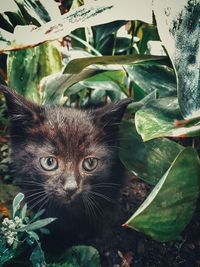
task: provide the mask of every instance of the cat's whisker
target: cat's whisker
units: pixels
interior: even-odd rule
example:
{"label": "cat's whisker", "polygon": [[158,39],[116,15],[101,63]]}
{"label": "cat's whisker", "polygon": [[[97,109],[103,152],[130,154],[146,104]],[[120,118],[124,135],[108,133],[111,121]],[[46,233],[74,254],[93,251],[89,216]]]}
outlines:
{"label": "cat's whisker", "polygon": [[85,210],[85,211],[88,215],[89,219],[89,223],[93,224],[92,223],[92,220],[89,207],[88,208],[87,200],[87,196],[84,194],[82,194],[82,198]]}
{"label": "cat's whisker", "polygon": [[37,212],[40,212],[38,211],[42,210],[43,207],[46,206],[49,200],[49,198],[47,194],[47,198],[44,202],[40,207]]}
{"label": "cat's whisker", "polygon": [[89,191],[90,193],[103,199],[106,200],[111,203],[116,204],[118,203],[109,197],[105,195],[95,191]]}
{"label": "cat's whisker", "polygon": [[95,218],[97,219],[97,215],[93,205],[93,203],[89,195],[87,195],[87,200],[88,208],[90,209],[92,217],[91,216],[92,219]]}
{"label": "cat's whisker", "polygon": [[31,206],[28,208],[31,210],[36,207],[36,206],[47,198],[48,198],[48,194],[44,195],[42,198],[41,196],[39,200],[38,200]]}
{"label": "cat's whisker", "polygon": [[116,185],[116,187],[121,186],[121,184],[115,183],[111,183],[107,182],[109,183],[105,182],[103,183],[102,181],[102,183],[94,184],[92,184],[92,187],[99,186],[111,186],[115,187]]}
{"label": "cat's whisker", "polygon": [[90,197],[95,208],[96,208],[100,215],[101,216],[104,218],[103,210],[102,209],[100,205],[91,194]]}
{"label": "cat's whisker", "polygon": [[88,212],[89,220],[89,222],[93,223],[91,222],[93,222],[93,218],[91,210],[91,207],[89,201],[88,196],[84,196],[85,204],[86,208],[86,212]]}
{"label": "cat's whisker", "polygon": [[[24,180],[20,182],[23,184],[31,184],[35,183],[35,181],[31,180],[32,181],[28,180]],[[38,182],[36,182],[36,183],[37,183]]]}
{"label": "cat's whisker", "polygon": [[29,205],[31,202],[36,201],[40,198],[47,194],[48,193],[43,192],[41,193],[39,194],[41,195],[33,196],[32,199],[27,199],[27,198],[26,196],[27,202]]}
{"label": "cat's whisker", "polygon": [[96,190],[101,189],[103,190],[104,189],[107,190],[105,189],[110,190],[117,190],[118,192],[118,188],[113,186],[105,186],[101,185],[103,186],[94,186],[93,189],[98,189]]}
{"label": "cat's whisker", "polygon": [[94,184],[93,183],[92,188],[96,189],[94,188],[111,188],[117,190],[121,187],[121,184],[113,183],[105,183],[107,182],[103,183]]}
{"label": "cat's whisker", "polygon": [[33,185],[42,185],[45,183],[34,181],[26,181],[26,180],[22,182],[22,184]]}
{"label": "cat's whisker", "polygon": [[26,189],[28,188],[24,189],[25,194],[26,193],[35,192],[37,192],[41,191],[41,187],[39,188],[35,189],[37,188],[33,189]]}
{"label": "cat's whisker", "polygon": [[33,193],[25,197],[27,199],[35,196],[40,195],[46,192],[43,190],[35,193]]}
{"label": "cat's whisker", "polygon": [[49,194],[48,196],[48,203],[47,201],[48,206],[46,207],[46,211],[47,217],[50,217],[51,216],[50,211],[53,205],[52,206],[53,202],[52,204],[53,200],[50,196],[49,198]]}

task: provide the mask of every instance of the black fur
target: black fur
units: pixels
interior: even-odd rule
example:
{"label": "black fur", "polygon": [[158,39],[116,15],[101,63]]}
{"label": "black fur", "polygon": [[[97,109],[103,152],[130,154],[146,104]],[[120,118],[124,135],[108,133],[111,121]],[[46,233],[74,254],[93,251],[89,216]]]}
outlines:
{"label": "black fur", "polygon": [[[30,208],[37,211],[38,209],[45,208],[45,217],[56,217],[58,220],[50,225],[51,235],[49,239],[56,240],[56,246],[60,252],[65,247],[73,244],[85,238],[92,229],[97,230],[102,221],[106,218],[106,214],[112,210],[118,197],[119,193],[124,181],[124,169],[118,157],[118,127],[127,106],[131,101],[128,99],[123,100],[94,109],[89,108],[85,109],[39,106],[25,99],[14,91],[4,86],[0,86],[0,91],[4,93],[7,102],[8,112],[11,122],[10,133],[11,139],[13,167],[17,176]],[[40,158],[51,156],[57,158],[59,166],[57,170],[47,171],[41,168]],[[84,172],[81,164],[84,158],[91,156],[99,159],[97,168],[93,172],[89,173]],[[72,194],[64,185],[72,180],[73,178],[78,186],[77,190]],[[57,245],[59,241],[60,246]]]}

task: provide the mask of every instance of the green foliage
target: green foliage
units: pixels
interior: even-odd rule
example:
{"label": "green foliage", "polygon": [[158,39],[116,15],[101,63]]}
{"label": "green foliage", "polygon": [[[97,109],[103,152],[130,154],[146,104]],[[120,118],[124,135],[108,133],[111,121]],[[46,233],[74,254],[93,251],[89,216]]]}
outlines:
{"label": "green foliage", "polygon": [[183,230],[185,226],[190,220],[192,214],[195,208],[195,206],[199,193],[200,186],[199,175],[200,168],[199,161],[196,151],[192,148],[185,148],[175,159],[170,167],[160,180],[146,200],[144,202],[131,218],[127,221],[127,225],[141,231],[155,239],[164,242],[177,239],[179,237],[179,233]]}
{"label": "green foliage", "polygon": [[[49,1],[51,7],[37,1],[29,0],[25,1],[16,1],[17,5],[15,10],[3,13],[0,17],[0,48],[2,52],[36,46],[40,43],[60,38],[70,33],[69,42],[72,47],[70,51],[62,47],[55,48],[50,43],[41,45],[36,48],[8,52],[8,83],[22,94],[37,102],[44,103],[76,106],[91,102],[115,101],[127,97],[131,97],[135,100],[127,109],[127,117],[120,127],[121,147],[119,154],[121,160],[130,171],[145,181],[156,186],[145,201],[127,222],[129,226],[146,234],[159,241],[167,241],[176,239],[192,217],[199,191],[199,163],[196,152],[191,148],[185,148],[178,144],[185,138],[199,136],[200,89],[199,82],[199,24],[200,4],[195,1],[184,0],[177,4],[157,0],[153,1],[153,7],[151,0],[146,1],[146,7],[141,14],[141,8],[135,0],[117,1],[92,1],[91,4],[81,6],[82,2],[74,0],[71,10],[66,14],[60,15],[54,1]],[[97,253],[93,248],[75,247],[68,251],[66,259],[62,262],[50,264],[49,266],[91,266],[99,266],[99,258]],[[40,214],[35,216],[33,220],[17,230],[16,235],[24,235],[36,245],[30,259],[34,267],[45,262],[36,231],[52,220],[39,220]],[[6,262],[15,256],[17,250],[7,249],[6,239],[1,244],[2,259]],[[22,196],[19,195],[14,204],[13,210],[15,219]],[[26,206],[22,207],[19,215],[24,223],[26,216]],[[1,80],[5,80],[5,73],[6,67],[0,64]],[[125,37],[120,35],[120,29],[125,24],[127,29]],[[157,24],[149,25],[153,10]],[[159,35],[168,55],[162,49],[161,44],[152,41],[159,41]],[[34,29],[31,25],[23,27],[14,27],[18,25],[27,25],[31,23],[39,27]],[[165,139],[172,136],[175,140]],[[61,59],[61,49],[64,56]],[[155,47],[159,44],[159,50]],[[55,10],[55,14],[50,10]]]}
{"label": "green foliage", "polygon": [[44,44],[35,48],[18,51],[13,51],[9,53],[7,64],[8,62],[8,82],[10,87],[15,89],[21,94],[33,101],[40,103],[43,101],[41,93],[39,91],[39,84],[42,79],[46,76],[52,74],[61,70],[62,65],[60,52],[51,44]]}
{"label": "green foliage", "polygon": [[143,180],[149,183],[154,185],[158,183],[160,179],[169,168],[176,157],[183,149],[183,147],[175,142],[167,139],[159,139],[153,140],[149,142],[143,143],[141,136],[137,132],[133,121],[124,121],[120,127],[120,135],[121,139],[120,146],[121,147],[119,155],[126,168]]}
{"label": "green foliage", "polygon": [[177,94],[176,89],[176,82],[175,75],[172,69],[166,65],[164,64],[160,64],[156,61],[151,61],[153,62],[147,62],[147,64],[142,63],[138,63],[133,65],[129,65],[125,67],[125,69],[130,77],[134,82],[134,89],[137,85],[137,88],[140,88],[135,90],[141,90],[145,95],[147,95],[156,89],[160,97],[165,97]]}
{"label": "green foliage", "polygon": [[188,137],[199,136],[200,130],[199,117],[191,119],[184,120],[180,112],[178,103],[178,99],[173,97],[168,98],[163,98],[154,100],[147,104],[139,110],[137,111],[135,119],[137,131],[142,137],[144,141],[147,141],[156,138],[165,136],[176,137]]}
{"label": "green foliage", "polygon": [[41,212],[35,216],[32,220],[26,216],[27,210],[27,204],[21,205],[24,198],[24,196],[22,193],[18,193],[13,200],[12,206],[12,210],[11,219],[5,218],[2,223],[0,229],[0,239],[1,243],[0,250],[0,266],[9,261],[13,258],[13,261],[23,252],[28,249],[29,246],[31,246],[33,251],[32,252],[30,258],[31,261],[34,262],[33,266],[41,266],[46,264],[39,240],[39,237],[35,230],[41,229],[47,225],[55,220],[55,218],[48,218],[39,220],[35,220],[43,214]]}
{"label": "green foliage", "polygon": [[75,246],[71,248],[67,250],[67,251],[63,257],[62,262],[58,263],[53,263],[46,265],[49,267],[100,267],[100,261],[99,254],[96,249],[90,246]]}
{"label": "green foliage", "polygon": [[100,64],[104,65],[111,64],[119,64],[123,65],[124,64],[137,63],[149,61],[154,60],[159,60],[164,58],[159,56],[143,55],[130,55],[128,56],[124,55],[120,55],[118,56],[107,56],[95,57],[80,59],[75,59],[69,62],[65,69],[64,68],[64,73],[78,73],[82,70],[88,66],[92,64]]}

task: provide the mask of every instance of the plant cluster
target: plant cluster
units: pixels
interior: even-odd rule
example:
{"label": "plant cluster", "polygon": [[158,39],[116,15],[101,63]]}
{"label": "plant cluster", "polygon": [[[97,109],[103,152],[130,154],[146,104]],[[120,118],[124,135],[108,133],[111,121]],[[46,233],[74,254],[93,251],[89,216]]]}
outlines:
{"label": "plant cluster", "polygon": [[[199,169],[199,159],[197,151],[199,147],[200,120],[199,81],[199,24],[200,4],[196,1],[181,0],[179,4],[172,4],[158,0],[151,1],[147,0],[145,10],[133,0],[117,1],[111,0],[106,2],[102,0],[94,1],[83,1],[74,0],[69,11],[61,15],[57,4],[52,0],[47,5],[45,1],[15,0],[11,10],[4,10],[0,17],[0,50],[6,58],[4,66],[0,65],[1,80],[7,79],[8,85],[14,88],[21,94],[38,103],[78,106],[84,105],[88,102],[100,102],[115,101],[129,96],[135,101],[129,105],[125,119],[120,127],[121,147],[119,155],[121,160],[129,171],[154,187],[147,199],[124,225],[143,232],[158,241],[168,241],[177,239],[190,220],[194,211],[200,188]],[[25,233],[27,237],[39,242],[36,233],[29,229],[30,224],[19,216],[3,222],[2,236],[5,241],[3,246],[13,245],[19,234]],[[156,22],[151,20],[153,10]],[[3,228],[11,226],[9,232]],[[16,223],[22,219],[21,225]],[[22,232],[18,229],[27,229]]]}

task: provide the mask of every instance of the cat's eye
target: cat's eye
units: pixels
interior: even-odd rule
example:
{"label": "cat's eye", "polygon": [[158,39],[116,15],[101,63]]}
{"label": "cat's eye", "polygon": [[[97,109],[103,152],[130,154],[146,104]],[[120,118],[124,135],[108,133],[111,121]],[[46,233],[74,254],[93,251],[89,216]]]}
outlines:
{"label": "cat's eye", "polygon": [[91,157],[89,158],[84,159],[83,163],[82,164],[83,169],[88,172],[90,172],[96,169],[96,168],[98,164],[98,159],[96,158]]}
{"label": "cat's eye", "polygon": [[42,168],[47,171],[52,171],[57,169],[58,167],[58,162],[56,158],[54,157],[43,157],[41,158],[40,159],[40,163]]}

